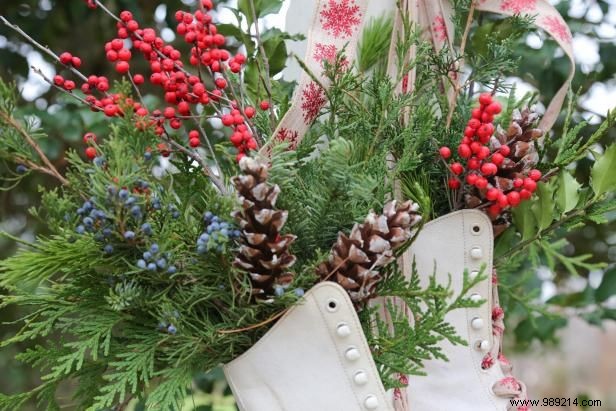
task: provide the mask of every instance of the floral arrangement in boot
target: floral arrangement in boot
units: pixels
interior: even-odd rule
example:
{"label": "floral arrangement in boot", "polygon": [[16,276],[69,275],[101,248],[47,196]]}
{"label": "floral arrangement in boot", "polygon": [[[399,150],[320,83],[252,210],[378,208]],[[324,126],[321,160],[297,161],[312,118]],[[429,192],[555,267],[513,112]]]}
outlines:
{"label": "floral arrangement in boot", "polygon": [[[300,63],[306,72],[293,99],[286,84],[273,78],[271,49],[287,57],[282,35],[260,36],[258,20],[272,10],[259,2],[242,2],[233,10],[239,21],[233,29],[217,24],[213,1],[201,0],[194,8],[174,12],[176,44],[165,42],[156,29],[142,25],[129,10],[112,11],[100,0],[87,0],[85,7],[107,15],[118,33],[99,48],[118,75],[116,79],[80,71],[83,61],[68,51],[56,55],[1,15],[2,22],[48,55],[56,63],[58,74],[44,81],[110,122],[107,134],[84,133],[82,153],[67,152],[68,167],[59,170],[41,148],[45,130],[18,115],[15,85],[0,81],[0,157],[14,167],[18,181],[37,171],[56,178],[58,187],[44,191],[34,215],[44,220],[49,233],[23,245],[17,254],[0,262],[0,285],[7,291],[1,304],[31,307],[19,332],[2,342],[3,346],[36,339],[42,343],[19,354],[18,359],[44,371],[43,383],[28,393],[0,396],[0,409],[16,410],[32,399],[49,410],[58,405],[57,388],[67,380],[78,382],[72,397],[81,410],[122,409],[141,400],[148,409],[178,409],[195,373],[232,361],[250,348],[317,283],[331,280],[346,289],[355,306],[385,389],[399,389],[430,360],[445,360],[441,343],[468,345],[444,319],[452,310],[481,306],[467,292],[488,275],[465,276],[461,292],[454,293],[449,283],[419,281],[433,273],[419,273],[401,259],[426,221],[459,209],[480,209],[489,215],[499,239],[496,264],[505,278],[514,267],[528,270],[544,261],[573,271],[603,266],[563,252],[562,229],[572,230],[589,221],[606,223],[606,213],[615,209],[612,166],[616,152],[613,144],[600,153],[592,150],[612,125],[612,113],[591,137],[580,139],[569,115],[564,134],[546,138],[552,124],[538,124],[539,116],[527,99],[518,100],[502,77],[515,66],[514,40],[530,30],[532,19],[516,15],[506,20],[516,36],[486,36],[474,23],[475,5],[456,4],[452,21],[467,34],[450,53],[415,29],[404,12],[393,22],[384,17],[358,34],[363,8],[334,0],[315,11],[327,17],[319,21],[340,46],[324,58]],[[578,182],[569,167],[590,154],[594,157],[590,181]],[[381,320],[375,297],[396,298],[420,321],[409,321],[406,309],[391,303],[384,307],[392,321]],[[493,65],[479,65],[463,83],[458,61],[464,58],[472,64],[488,59]],[[489,43],[488,51],[465,49],[469,34],[478,42]],[[332,25],[337,12],[351,13],[344,26]],[[248,21],[248,31],[242,31],[241,19]]]}

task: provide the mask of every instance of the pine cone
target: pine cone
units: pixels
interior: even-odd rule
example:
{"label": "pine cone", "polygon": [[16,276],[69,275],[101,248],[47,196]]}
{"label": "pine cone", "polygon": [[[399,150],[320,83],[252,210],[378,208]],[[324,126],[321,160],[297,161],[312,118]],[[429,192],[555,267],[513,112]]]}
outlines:
{"label": "pine cone", "polygon": [[242,209],[233,213],[242,230],[241,246],[233,265],[249,273],[252,283],[254,296],[258,299],[266,299],[275,295],[278,288],[285,288],[292,282],[294,275],[290,270],[296,259],[288,250],[291,243],[297,238],[293,235],[281,235],[280,231],[286,222],[288,215],[287,211],[276,209],[275,204],[280,191],[280,187],[267,183],[268,167],[249,157],[244,157],[239,164],[243,174],[233,178],[233,182],[237,190],[241,203]]}
{"label": "pine cone", "polygon": [[[531,169],[533,169],[539,160],[534,141],[544,136],[544,131],[535,127],[540,115],[527,107],[521,111],[515,109],[512,115],[512,121],[506,131],[500,125],[490,140],[490,148],[493,153],[505,144],[509,147],[510,152],[503,162],[496,175],[488,179],[490,185],[506,192],[514,189],[514,179],[519,178],[525,178]],[[470,192],[465,195],[466,208],[474,208],[481,204],[484,196],[474,187]],[[506,213],[493,220],[494,232],[496,236],[501,233],[510,225],[510,213]]]}
{"label": "pine cone", "polygon": [[374,297],[376,286],[381,278],[378,269],[390,263],[395,259],[393,251],[403,245],[411,236],[411,228],[421,221],[421,217],[417,212],[418,206],[411,201],[398,205],[396,201],[392,201],[385,205],[382,215],[377,215],[372,210],[363,223],[354,226],[349,237],[340,232],[337,241],[330,253],[328,261],[320,264],[316,270],[322,282],[328,280],[337,282],[348,291],[352,300],[357,304],[361,304]]}

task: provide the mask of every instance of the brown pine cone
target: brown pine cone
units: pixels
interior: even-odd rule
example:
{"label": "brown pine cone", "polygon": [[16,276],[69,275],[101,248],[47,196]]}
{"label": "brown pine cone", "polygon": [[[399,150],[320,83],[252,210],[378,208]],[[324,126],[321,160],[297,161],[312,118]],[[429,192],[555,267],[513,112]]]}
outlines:
{"label": "brown pine cone", "polygon": [[281,230],[287,220],[288,212],[276,209],[275,204],[281,188],[267,182],[268,174],[268,167],[254,159],[245,156],[240,162],[240,168],[243,174],[233,178],[233,182],[237,190],[241,204],[241,210],[232,213],[242,229],[241,246],[234,262],[235,266],[249,273],[253,288],[253,295],[258,299],[266,299],[275,295],[277,287],[286,288],[293,281],[294,273],[290,270],[297,258],[289,252],[289,246],[297,238],[291,234],[281,235]]}
{"label": "brown pine cone", "polygon": [[363,224],[356,224],[353,228],[349,237],[340,232],[327,261],[320,264],[317,269],[317,273],[322,281],[335,281],[345,288],[349,293],[352,300],[357,304],[362,304],[375,296],[376,287],[381,278],[378,270],[391,262],[395,259],[393,251],[401,246],[411,238],[411,228],[421,221],[421,217],[417,211],[419,207],[410,200],[400,205],[394,200],[385,205],[382,216],[371,211],[365,220]]}

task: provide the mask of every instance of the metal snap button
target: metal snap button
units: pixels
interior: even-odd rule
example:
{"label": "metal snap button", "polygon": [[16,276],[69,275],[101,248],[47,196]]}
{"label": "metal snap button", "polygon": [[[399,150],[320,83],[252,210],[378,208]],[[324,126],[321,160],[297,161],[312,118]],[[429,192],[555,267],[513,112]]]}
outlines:
{"label": "metal snap button", "polygon": [[374,410],[378,408],[379,404],[378,399],[373,395],[368,395],[365,400],[364,403],[366,409],[370,410]]}
{"label": "metal snap button", "polygon": [[475,270],[473,270],[472,272],[471,270],[470,276],[470,280],[475,280],[479,274],[479,271]]}
{"label": "metal snap button", "polygon": [[482,318],[476,317],[471,320],[471,327],[476,330],[478,330],[482,329],[484,325],[484,321]]}
{"label": "metal snap button", "polygon": [[490,346],[490,342],[486,340],[478,340],[476,344],[476,348],[481,351],[485,351],[489,350]]}
{"label": "metal snap button", "polygon": [[343,338],[348,337],[351,333],[351,328],[345,323],[341,323],[337,326],[336,330],[336,334],[340,337]]}
{"label": "metal snap button", "polygon": [[483,253],[481,248],[477,247],[473,247],[470,252],[470,255],[472,259],[480,259],[483,257]]}
{"label": "metal snap button", "polygon": [[477,303],[483,300],[483,299],[480,294],[474,293],[469,297],[470,299],[473,303]]}
{"label": "metal snap button", "polygon": [[345,353],[345,358],[350,361],[355,361],[359,359],[360,357],[360,353],[358,349],[354,347],[350,347],[352,348],[348,348]]}
{"label": "metal snap button", "polygon": [[481,225],[479,224],[473,224],[470,228],[471,235],[472,234],[477,236],[481,234],[483,230]]}
{"label": "metal snap button", "polygon": [[363,371],[359,371],[357,372],[356,372],[353,378],[354,382],[358,385],[361,386],[365,385],[368,381],[368,377],[366,373]]}

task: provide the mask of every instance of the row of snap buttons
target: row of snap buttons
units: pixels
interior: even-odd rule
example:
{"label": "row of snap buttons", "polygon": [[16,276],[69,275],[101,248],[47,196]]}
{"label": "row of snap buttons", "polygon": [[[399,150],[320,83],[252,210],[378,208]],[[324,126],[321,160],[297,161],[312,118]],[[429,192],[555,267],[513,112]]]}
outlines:
{"label": "row of snap buttons", "polygon": [[[361,355],[359,350],[353,346],[348,346],[344,353],[345,359],[350,362],[355,362],[360,359]],[[368,376],[366,372],[362,370],[357,370],[353,376],[353,381],[356,385],[361,386],[368,384]],[[336,328],[336,335],[340,338],[345,339],[351,335],[351,327],[346,323],[340,323]],[[379,405],[378,399],[375,395],[369,394],[364,400],[364,407],[368,410],[376,410]]]}
{"label": "row of snap buttons", "polygon": [[[478,246],[475,246],[471,248],[469,253],[472,260],[474,260],[477,262],[483,258],[483,252],[482,248]],[[470,321],[471,328],[477,331],[481,330],[484,326],[484,320],[480,317],[475,317]],[[490,342],[487,340],[478,340],[475,344],[475,348],[481,351],[487,351],[490,347]],[[484,298],[479,294],[475,293],[470,296],[471,301],[475,302],[479,302]],[[473,270],[470,275],[472,281],[479,275],[479,271]],[[471,232],[477,236],[481,230],[476,230],[472,227]]]}

